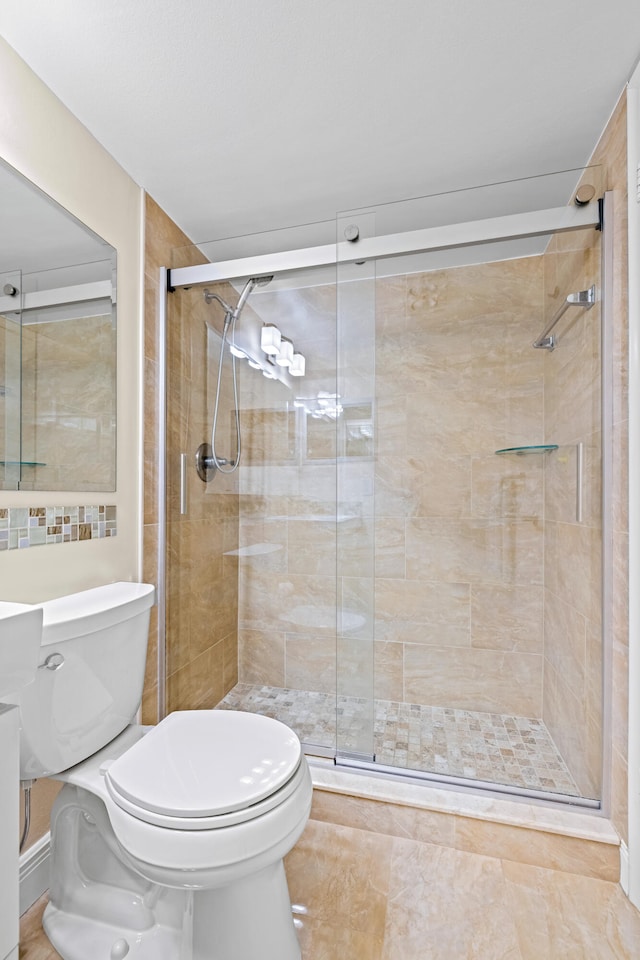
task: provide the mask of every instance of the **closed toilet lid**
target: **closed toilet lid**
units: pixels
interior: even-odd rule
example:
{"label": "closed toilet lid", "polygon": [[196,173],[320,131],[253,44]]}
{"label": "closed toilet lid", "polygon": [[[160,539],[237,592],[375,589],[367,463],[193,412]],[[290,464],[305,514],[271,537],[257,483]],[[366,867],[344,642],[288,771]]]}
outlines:
{"label": "closed toilet lid", "polygon": [[292,778],[300,764],[301,746],[295,733],[278,721],[260,715],[226,710],[198,710],[173,712],[110,765],[105,774],[111,791],[143,809],[172,817],[209,817],[243,809],[262,800],[277,791]]}

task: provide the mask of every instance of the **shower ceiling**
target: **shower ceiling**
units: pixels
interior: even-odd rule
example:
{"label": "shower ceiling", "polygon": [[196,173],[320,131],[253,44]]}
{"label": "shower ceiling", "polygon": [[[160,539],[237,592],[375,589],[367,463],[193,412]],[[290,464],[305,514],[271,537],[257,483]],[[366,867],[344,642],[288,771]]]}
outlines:
{"label": "shower ceiling", "polygon": [[0,33],[132,176],[195,241],[240,234],[334,216],[334,211],[584,165],[640,53],[640,21],[637,0],[537,0],[533,3],[493,0],[480,4],[465,0],[352,0],[272,0],[267,5],[253,0],[162,0],[110,0],[4,0],[0,6]]}

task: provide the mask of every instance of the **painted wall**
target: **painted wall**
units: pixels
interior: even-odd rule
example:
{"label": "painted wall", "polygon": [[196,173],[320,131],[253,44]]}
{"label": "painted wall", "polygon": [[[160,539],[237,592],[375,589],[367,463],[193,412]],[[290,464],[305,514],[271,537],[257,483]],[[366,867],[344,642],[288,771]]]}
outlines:
{"label": "painted wall", "polygon": [[[118,535],[112,539],[14,550],[0,554],[0,598],[33,602],[118,579],[137,579],[139,572],[139,525],[140,433],[139,429],[140,349],[141,329],[140,292],[141,190],[104,149],[0,38],[0,156],[118,250],[117,308],[118,348],[117,491],[107,494],[108,502],[117,505]],[[53,493],[0,492],[0,507],[62,505],[95,502],[95,494],[81,495],[70,490]]]}
{"label": "painted wall", "polygon": [[[104,495],[108,503],[117,505],[118,534],[115,538],[34,547],[0,553],[0,599],[35,602],[120,579],[133,580],[139,576],[139,488],[140,458],[139,454],[140,316],[140,226],[141,190],[113,159],[0,38],[0,156],[118,250],[117,307],[118,336],[117,355],[117,490]],[[96,502],[96,494],[79,494],[71,490],[52,493],[0,492],[0,507],[66,505]],[[45,780],[36,783],[30,843],[47,831],[51,800],[59,785]]]}

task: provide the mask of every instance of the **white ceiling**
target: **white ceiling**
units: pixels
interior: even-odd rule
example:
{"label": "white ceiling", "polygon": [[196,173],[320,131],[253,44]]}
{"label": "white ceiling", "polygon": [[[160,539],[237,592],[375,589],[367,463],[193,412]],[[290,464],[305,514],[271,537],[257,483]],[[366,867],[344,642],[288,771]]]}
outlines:
{"label": "white ceiling", "polygon": [[631,0],[313,0],[1,0],[0,33],[141,186],[145,187],[195,242],[333,217],[336,211],[584,165],[640,55],[640,4]]}

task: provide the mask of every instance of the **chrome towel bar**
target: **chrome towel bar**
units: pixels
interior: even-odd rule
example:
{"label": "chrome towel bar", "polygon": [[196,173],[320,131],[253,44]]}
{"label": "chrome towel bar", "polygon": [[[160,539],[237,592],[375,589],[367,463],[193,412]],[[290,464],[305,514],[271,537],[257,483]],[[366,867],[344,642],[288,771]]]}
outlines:
{"label": "chrome towel bar", "polygon": [[533,343],[534,348],[553,350],[556,344],[556,338],[550,335],[552,329],[553,329],[569,307],[576,306],[582,307],[587,310],[591,308],[596,301],[596,288],[594,284],[590,288],[575,293],[569,294],[564,302],[542,333]]}

